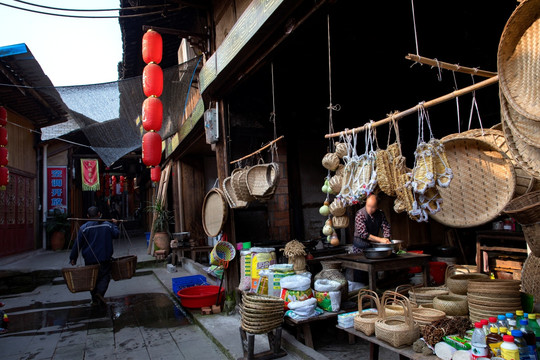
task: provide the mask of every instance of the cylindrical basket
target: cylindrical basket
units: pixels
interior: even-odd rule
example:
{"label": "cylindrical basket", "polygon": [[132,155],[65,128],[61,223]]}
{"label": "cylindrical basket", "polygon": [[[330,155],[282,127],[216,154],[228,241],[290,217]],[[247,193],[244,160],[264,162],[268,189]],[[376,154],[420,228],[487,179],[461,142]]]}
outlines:
{"label": "cylindrical basket", "polygon": [[[380,300],[376,292],[366,289],[362,289],[358,294],[358,310],[359,314],[354,317],[354,326],[355,330],[363,332],[365,335],[370,336],[374,334],[375,330],[375,323],[379,318],[380,304]],[[377,313],[371,312],[362,312],[362,301],[364,298],[372,300],[377,310]]]}
{"label": "cylindrical basket", "polygon": [[129,255],[114,259],[111,264],[111,276],[113,280],[117,281],[125,279],[129,279],[132,278],[136,271],[137,257],[136,255]]}
{"label": "cylindrical basket", "polygon": [[62,274],[65,280],[69,290],[73,293],[85,291],[90,291],[94,289],[96,283],[99,267],[101,265],[95,264],[97,265],[90,265],[78,267],[68,268],[62,268]]}
{"label": "cylindrical basket", "polygon": [[261,164],[251,167],[247,172],[246,177],[247,187],[250,195],[256,199],[265,198],[272,196],[275,190],[279,176],[278,167],[277,163],[271,163],[267,164]]}
{"label": "cylindrical basket", "polygon": [[224,261],[230,261],[236,256],[236,251],[233,245],[227,241],[219,241],[212,250],[210,254],[210,263],[213,265],[220,265]]}
{"label": "cylindrical basket", "polygon": [[[453,274],[451,273],[457,269],[453,266],[449,266],[446,271],[445,278],[446,286],[451,293],[459,295],[466,295],[467,293],[469,280],[476,280],[487,279],[490,277],[486,274],[476,273],[470,273],[465,274],[455,273]],[[469,272],[469,268],[465,268],[468,272]]]}
{"label": "cylindrical basket", "polygon": [[447,295],[443,295],[433,298],[433,305],[434,309],[441,310],[449,316],[464,316],[468,314],[468,305],[467,300],[458,297]]}
{"label": "cylindrical basket", "polygon": [[536,256],[540,256],[540,222],[535,222],[537,223],[522,225],[523,233],[526,241],[532,253]]}
{"label": "cylindrical basket", "polygon": [[235,169],[231,174],[232,179],[231,180],[232,187],[235,193],[238,200],[248,203],[254,201],[255,199],[250,193],[247,184],[247,172],[250,168],[248,167],[240,169]]}
{"label": "cylindrical basket", "polygon": [[506,214],[512,217],[521,224],[527,225],[528,224],[532,224],[540,221],[540,191],[535,191],[523,195],[514,199],[508,203],[504,210]]}
{"label": "cylindrical basket", "polygon": [[530,254],[525,262],[523,266],[521,279],[523,292],[533,295],[535,299],[540,299],[540,257]]}
{"label": "cylindrical basket", "polygon": [[281,298],[276,297],[244,292],[242,298],[242,306],[240,307],[241,321],[241,328],[252,334],[262,334],[267,333],[280,326],[283,320],[284,308],[284,302]]}

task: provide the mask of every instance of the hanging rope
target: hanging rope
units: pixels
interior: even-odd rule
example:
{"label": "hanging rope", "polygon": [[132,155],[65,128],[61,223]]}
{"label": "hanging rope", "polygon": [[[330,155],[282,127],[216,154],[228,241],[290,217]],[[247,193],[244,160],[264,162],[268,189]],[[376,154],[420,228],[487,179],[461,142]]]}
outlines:
{"label": "hanging rope", "polygon": [[[455,100],[456,100],[457,121],[458,123],[458,133],[461,133],[461,126],[460,113],[459,100],[459,96],[456,96]],[[454,88],[455,92],[458,88],[457,81],[455,75],[455,71],[453,71]]]}
{"label": "hanging rope", "polygon": [[[331,54],[331,39],[330,20],[330,16],[331,15],[327,14],[327,38],[328,60],[328,71],[329,79],[328,77],[329,91],[329,104],[328,108],[329,112],[329,133],[334,133],[333,116],[333,111],[339,111],[341,108],[339,104],[334,105],[332,97],[332,77]],[[334,143],[332,139],[329,139],[329,151],[332,152],[334,151]],[[330,177],[330,171],[328,171],[328,177]]]}
{"label": "hanging rope", "polygon": [[[271,64],[271,80],[272,102],[272,111],[270,115],[270,122],[272,122],[273,126],[273,139],[275,140],[277,139],[276,118],[275,94],[275,88],[274,69],[274,65],[272,61]],[[273,143],[270,148],[271,158],[271,162],[275,162],[275,158],[279,161],[277,157],[277,143]]]}
{"label": "hanging rope", "polygon": [[412,15],[413,21],[414,32],[415,40],[416,52],[419,57],[419,50],[417,32],[416,23],[414,5],[414,0],[411,0]]}

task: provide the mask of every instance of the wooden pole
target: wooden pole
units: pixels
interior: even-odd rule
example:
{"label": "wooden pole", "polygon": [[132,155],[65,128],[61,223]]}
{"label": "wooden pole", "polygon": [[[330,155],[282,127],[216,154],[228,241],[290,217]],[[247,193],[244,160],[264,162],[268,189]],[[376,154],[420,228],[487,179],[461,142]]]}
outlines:
{"label": "wooden pole", "polygon": [[405,58],[412,61],[422,64],[430,65],[431,66],[453,71],[463,73],[485,77],[490,78],[495,76],[498,74],[495,72],[488,71],[477,69],[479,68],[464,67],[457,64],[451,64],[446,62],[442,62],[435,59],[428,58],[412,54],[408,54]]}
{"label": "wooden pole", "polygon": [[252,153],[241,158],[230,162],[230,164],[233,164],[248,158],[266,149],[271,146],[271,145],[284,138],[284,136],[283,135],[278,138],[274,140],[273,140],[258,150]]}
{"label": "wooden pole", "polygon": [[498,82],[498,75],[497,75],[475,84],[434,99],[425,102],[403,111],[395,113],[381,120],[363,125],[363,126],[334,133],[325,135],[325,138],[329,138],[338,137],[342,135],[348,135],[364,131],[371,126],[372,128],[389,123],[393,120],[398,120],[404,117],[415,113],[422,108],[428,108],[442,103],[463,95],[485,87],[494,84]]}

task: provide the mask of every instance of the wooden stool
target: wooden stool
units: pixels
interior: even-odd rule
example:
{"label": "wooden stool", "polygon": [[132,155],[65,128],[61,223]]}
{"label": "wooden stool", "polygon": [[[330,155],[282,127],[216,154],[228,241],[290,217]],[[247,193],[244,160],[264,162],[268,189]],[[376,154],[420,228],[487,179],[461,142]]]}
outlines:
{"label": "wooden stool", "polygon": [[282,329],[283,328],[279,327],[274,330],[267,333],[268,341],[270,350],[262,353],[254,354],[254,345],[255,335],[247,332],[240,326],[240,333],[241,337],[244,356],[237,360],[265,360],[276,359],[287,355],[286,351],[281,348],[281,337]]}

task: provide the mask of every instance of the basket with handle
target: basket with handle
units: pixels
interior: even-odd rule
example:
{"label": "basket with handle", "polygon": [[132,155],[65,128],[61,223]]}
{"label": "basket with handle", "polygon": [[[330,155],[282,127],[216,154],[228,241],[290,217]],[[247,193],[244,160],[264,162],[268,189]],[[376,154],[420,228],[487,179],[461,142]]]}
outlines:
{"label": "basket with handle", "polygon": [[504,210],[506,214],[512,217],[521,224],[533,224],[540,221],[540,191],[535,191],[523,195],[514,199],[508,203]]}
{"label": "basket with handle", "polygon": [[271,163],[267,164],[260,164],[252,166],[246,173],[246,184],[250,195],[256,199],[267,198],[273,195],[279,178],[279,165],[276,163]]}
{"label": "basket with handle", "polygon": [[85,291],[89,291],[93,290],[95,286],[100,265],[96,264],[94,265],[89,265],[70,268],[62,268],[62,274],[66,282],[68,289],[73,293]]}
{"label": "basket with handle", "polygon": [[132,278],[135,273],[136,269],[137,261],[137,255],[127,255],[117,258],[113,259],[111,263],[111,276],[113,280],[117,281]]}
{"label": "basket with handle", "polygon": [[[358,294],[358,314],[354,318],[354,326],[355,330],[363,332],[365,335],[370,336],[374,334],[375,330],[375,323],[379,318],[380,306],[380,300],[376,292],[366,289],[362,289]],[[373,301],[377,310],[377,313],[373,312],[362,312],[363,308],[362,301],[364,299],[368,299]]]}
{"label": "basket with handle", "polygon": [[230,207],[233,209],[236,209],[243,208],[247,207],[248,203],[239,199],[238,198],[234,189],[232,185],[232,176],[228,176],[230,177],[225,178],[223,182],[222,190],[225,195]]}
{"label": "basket with handle", "polygon": [[249,166],[245,168],[238,168],[233,170],[231,174],[231,184],[234,191],[238,200],[244,202],[248,203],[254,201],[255,199],[250,193],[247,184],[247,171],[249,170]]}
{"label": "basket with handle", "polygon": [[[381,308],[380,317],[375,323],[375,335],[378,339],[386,342],[395,347],[410,345],[420,337],[420,331],[419,327],[414,321],[412,313],[411,305],[408,299],[400,294],[388,291],[383,294],[383,298],[381,302]],[[403,315],[397,316],[389,316],[385,310],[385,306],[388,301],[390,301],[393,295],[399,298],[394,302],[403,308]]]}
{"label": "basket with handle", "polygon": [[461,267],[467,271],[467,274],[461,273],[455,273],[458,271],[458,267],[454,265],[447,267],[445,274],[445,280],[446,286],[451,293],[458,295],[466,295],[467,293],[469,280],[487,279],[490,277],[486,274],[476,273],[470,273],[469,269],[465,267]]}
{"label": "basket with handle", "polygon": [[228,241],[223,240],[216,243],[216,244],[210,253],[210,263],[213,265],[221,265],[225,261],[227,262],[232,260],[236,254],[236,250],[234,246]]}

